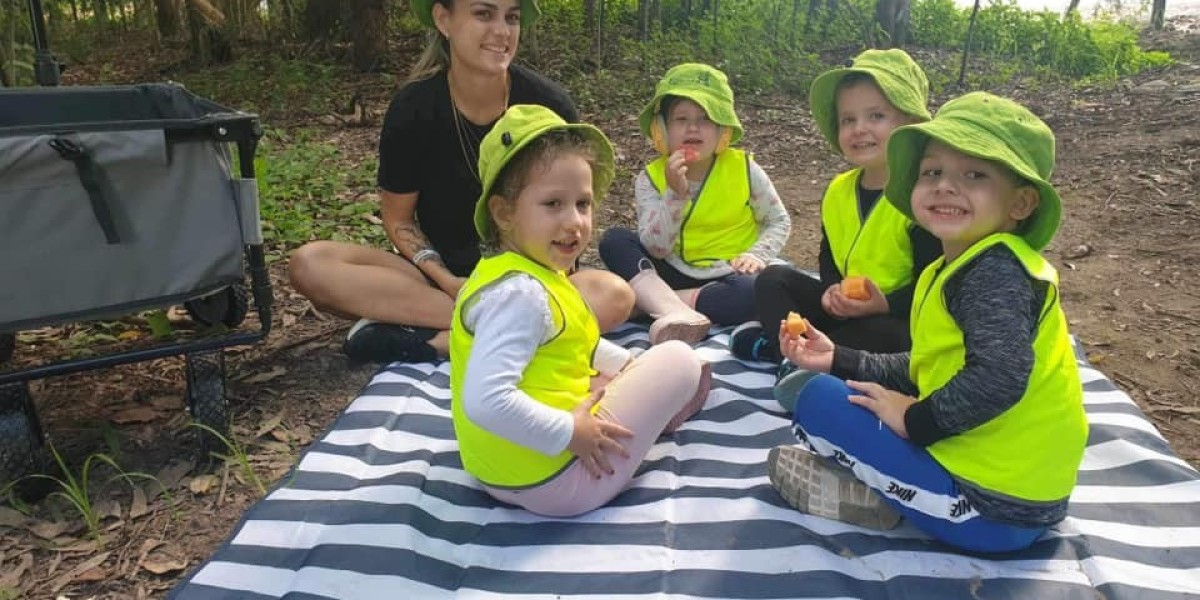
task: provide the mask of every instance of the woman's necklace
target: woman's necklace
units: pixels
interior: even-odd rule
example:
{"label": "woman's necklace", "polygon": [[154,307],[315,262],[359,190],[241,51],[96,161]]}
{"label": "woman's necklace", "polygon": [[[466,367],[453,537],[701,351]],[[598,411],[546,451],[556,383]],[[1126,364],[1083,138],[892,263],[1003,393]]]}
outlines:
{"label": "woman's necklace", "polygon": [[[460,113],[455,97],[453,86],[450,82],[449,74],[447,74],[447,80],[453,120],[463,159],[469,171],[478,182],[482,183],[478,168],[478,153],[481,142],[481,138],[475,133],[473,124]],[[502,114],[507,110],[509,99],[508,75],[506,71],[504,78],[504,98]]]}

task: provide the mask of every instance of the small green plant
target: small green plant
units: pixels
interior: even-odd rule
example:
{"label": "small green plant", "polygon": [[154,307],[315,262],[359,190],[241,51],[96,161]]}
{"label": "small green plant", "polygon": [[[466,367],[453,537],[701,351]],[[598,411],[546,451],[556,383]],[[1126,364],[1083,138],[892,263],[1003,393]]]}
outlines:
{"label": "small green plant", "polygon": [[[107,454],[95,453],[86,457],[77,475],[73,473],[55,447],[50,445],[50,451],[62,474],[61,478],[39,473],[28,475],[21,479],[34,479],[47,481],[61,488],[50,493],[50,496],[63,498],[80,514],[91,538],[100,542],[100,521],[101,515],[97,513],[92,500],[90,482],[94,466],[103,464],[110,467],[117,472],[104,483],[108,484],[118,479],[124,479],[131,487],[135,486],[134,479],[139,479],[158,482],[154,476],[143,473],[125,471]],[[174,518],[174,501],[168,490],[159,482],[168,502]]]}
{"label": "small green plant", "polygon": [[248,454],[234,436],[225,436],[210,426],[197,422],[193,422],[189,425],[197,428],[219,440],[228,449],[226,454],[211,452],[212,456],[220,459],[228,465],[232,464],[237,466],[245,481],[253,484],[262,496],[267,493],[266,486],[250,464]]}
{"label": "small green plant", "polygon": [[374,177],[377,163],[375,157],[345,157],[335,145],[315,140],[316,134],[310,130],[301,129],[287,133],[290,139],[285,140],[276,132],[267,132],[255,163],[260,196],[264,238],[271,249],[271,258],[279,258],[292,248],[315,239],[336,240],[368,245],[381,245],[385,240],[385,232],[372,218],[379,205],[373,198],[360,193],[375,189]]}

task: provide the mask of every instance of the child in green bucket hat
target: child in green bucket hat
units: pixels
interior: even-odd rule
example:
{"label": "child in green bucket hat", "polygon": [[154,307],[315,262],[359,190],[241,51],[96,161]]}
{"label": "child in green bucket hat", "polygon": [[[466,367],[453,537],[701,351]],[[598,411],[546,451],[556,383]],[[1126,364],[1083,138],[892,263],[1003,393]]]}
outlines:
{"label": "child in green bucket hat", "polygon": [[753,318],[753,281],[759,271],[775,260],[790,232],[790,218],[767,174],[746,151],[733,147],[744,134],[735,110],[733,92],[724,73],[706,64],[686,63],[671,68],[657,84],[653,97],[640,114],[640,127],[660,155],[638,174],[635,184],[638,220],[637,231],[618,227],[607,230],[598,250],[607,268],[629,281],[636,294],[636,305],[653,319],[650,330],[651,344],[675,338],[693,343],[705,338],[711,324],[736,325]]}
{"label": "child in green bucket hat", "polygon": [[[913,287],[922,270],[941,252],[937,240],[891,206],[882,196],[889,169],[885,150],[888,138],[898,126],[928,120],[926,75],[911,57],[901,49],[867,50],[859,54],[848,67],[829,70],[814,79],[810,93],[811,114],[824,138],[854,166],[834,178],[826,188],[821,206],[821,239],[818,256],[819,278],[788,266],[768,267],[755,283],[757,321],[748,323],[731,333],[731,351],[742,359],[779,362],[778,325],[791,311],[800,314],[841,344],[870,351],[893,352],[908,350],[911,343],[908,329]],[[798,388],[813,373],[795,369],[795,365],[783,363],[773,395],[789,411]]]}
{"label": "child in green bucket hat", "polygon": [[[569,122],[579,121],[578,111],[568,92],[558,83],[515,61],[523,31],[538,16],[538,5],[532,0],[414,0],[411,4],[416,18],[429,28],[426,49],[388,106],[379,135],[377,183],[382,227],[390,243],[385,248],[324,239],[311,242],[291,253],[288,272],[293,287],[322,311],[359,318],[348,332],[342,349],[353,362],[437,362],[448,357],[449,332],[455,296],[480,258],[480,242],[472,218],[481,187],[477,169],[480,141],[511,104],[536,104],[549,107]],[[633,293],[623,279],[603,269],[580,269],[571,276],[595,312],[604,331],[625,323],[633,305]]]}
{"label": "child in green bucket hat", "polygon": [[[887,145],[892,172],[886,190],[890,202],[940,239],[945,253],[920,275],[912,317],[912,353],[873,354],[840,346],[814,327],[800,336],[780,335],[784,355],[805,369],[833,373],[812,377],[798,394],[794,415],[795,431],[808,447],[786,446],[773,449],[768,460],[769,478],[789,503],[805,512],[879,528],[894,524],[901,515],[938,540],[969,551],[996,552],[1024,549],[1065,516],[1087,438],[1080,379],[1053,266],[1037,252],[1051,240],[1060,221],[1060,198],[1049,182],[1056,148],[1051,130],[1027,109],[1010,100],[978,91],[947,102],[932,121],[898,128]],[[839,483],[841,496],[828,503],[832,489],[813,486],[827,474]]]}
{"label": "child in green bucket hat", "polygon": [[450,336],[452,416],[464,468],[495,498],[546,516],[573,516],[600,507],[625,488],[658,435],[671,432],[702,407],[710,385],[710,369],[690,347],[678,341],[656,346],[634,359],[629,350],[601,338],[595,314],[566,275],[591,238],[593,206],[604,196],[613,176],[613,149],[604,134],[589,124],[569,124],[549,109],[531,104],[511,106],[482,141],[478,165],[483,189],[476,205],[474,225],[488,250],[456,297]]}

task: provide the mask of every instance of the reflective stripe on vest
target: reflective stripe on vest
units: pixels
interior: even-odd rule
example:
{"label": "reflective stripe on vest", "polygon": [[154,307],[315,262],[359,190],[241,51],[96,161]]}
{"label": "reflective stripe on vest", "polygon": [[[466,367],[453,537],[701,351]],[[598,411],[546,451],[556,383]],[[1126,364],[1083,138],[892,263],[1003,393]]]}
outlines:
{"label": "reflective stripe on vest", "polygon": [[864,219],[860,214],[856,187],[862,168],[847,171],[835,177],[827,188],[822,202],[821,213],[822,222],[834,262],[843,278],[851,276],[867,276],[886,294],[890,293],[912,282],[913,254],[908,230],[912,223],[881,194],[870,213]]}
{"label": "reflective stripe on vest", "polygon": [[549,456],[496,435],[473,423],[462,410],[462,392],[474,336],[462,322],[462,308],[481,290],[515,272],[531,275],[545,288],[557,335],[539,347],[524,371],[518,387],[536,401],[567,412],[587,398],[592,374],[591,358],[600,336],[597,321],[578,291],[564,273],[552,271],[522,256],[511,252],[481,260],[458,295],[454,310],[450,338],[450,385],[452,396],[451,412],[464,469],[486,484],[496,487],[529,487],[543,482],[561,471],[574,456],[568,451]]}
{"label": "reflective stripe on vest", "polygon": [[[758,239],[758,225],[750,206],[749,162],[752,157],[744,151],[734,148],[728,148],[715,156],[713,165],[701,186],[699,194],[684,207],[682,224],[674,248],[675,253],[690,265],[705,267],[719,260],[729,261],[750,249]],[[660,194],[665,194],[667,157],[660,157],[645,167],[649,178]]]}
{"label": "reflective stripe on vest", "polygon": [[909,372],[923,400],[949,382],[965,365],[964,336],[948,310],[944,296],[944,284],[951,276],[986,249],[999,243],[1010,247],[1031,277],[1050,284],[1033,341],[1034,364],[1025,392],[1017,404],[995,418],[971,430],[940,440],[927,448],[931,455],[953,475],[984,489],[1021,499],[1041,502],[1060,501],[1071,494],[1086,441],[1087,427],[1082,402],[1082,389],[1075,357],[1069,338],[1066,319],[1059,303],[1057,271],[1017,235],[995,234],[981,240],[948,265],[941,257],[924,270],[916,287],[910,325],[913,342]]}

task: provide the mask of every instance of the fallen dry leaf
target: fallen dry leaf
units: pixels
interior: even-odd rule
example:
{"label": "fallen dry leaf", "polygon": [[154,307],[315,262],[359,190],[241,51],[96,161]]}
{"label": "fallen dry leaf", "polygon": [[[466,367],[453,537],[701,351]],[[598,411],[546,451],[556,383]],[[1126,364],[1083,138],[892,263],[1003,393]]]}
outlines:
{"label": "fallen dry leaf", "polygon": [[111,418],[114,422],[120,424],[141,423],[153,421],[161,417],[162,413],[153,407],[141,406],[121,410],[114,414]]}
{"label": "fallen dry leaf", "polygon": [[249,376],[242,380],[243,383],[252,385],[264,383],[272,380],[284,375],[288,372],[287,368],[282,366],[277,366],[267,371],[262,372]]}
{"label": "fallen dry leaf", "polygon": [[134,487],[133,489],[129,517],[132,520],[144,515],[148,513],[148,504],[145,491],[140,487]]}
{"label": "fallen dry leaf", "polygon": [[261,423],[254,436],[256,438],[260,437],[267,433],[272,431],[280,425],[284,414],[281,412]]}
{"label": "fallen dry leaf", "polygon": [[52,522],[39,520],[31,524],[27,525],[27,529],[36,536],[46,540],[52,540],[68,530],[70,526],[65,522]]}
{"label": "fallen dry leaf", "polygon": [[196,494],[201,495],[208,493],[214,485],[220,482],[216,476],[209,474],[203,474],[197,476],[192,479],[188,486],[191,491]]}
{"label": "fallen dry leaf", "polygon": [[31,518],[11,508],[0,506],[0,527],[11,527],[15,528],[24,526]]}
{"label": "fallen dry leaf", "polygon": [[183,479],[194,467],[194,463],[190,460],[182,460],[173,462],[159,471],[156,477],[158,482],[152,482],[145,488],[150,498],[156,497],[160,491],[159,484],[169,490],[177,487]]}
{"label": "fallen dry leaf", "polygon": [[98,567],[105,562],[111,554],[111,551],[101,553],[76,566],[65,574],[54,581],[51,585],[50,593],[56,593],[69,583],[76,581],[78,577]]}
{"label": "fallen dry leaf", "polygon": [[160,575],[184,569],[187,565],[186,559],[180,557],[183,553],[172,545],[160,540],[149,539],[143,542],[138,561],[139,566],[152,573]]}
{"label": "fallen dry leaf", "polygon": [[33,561],[32,552],[27,551],[19,557],[15,566],[11,567],[5,567],[0,575],[0,588],[14,588],[19,587],[20,581],[23,575],[32,567]]}

